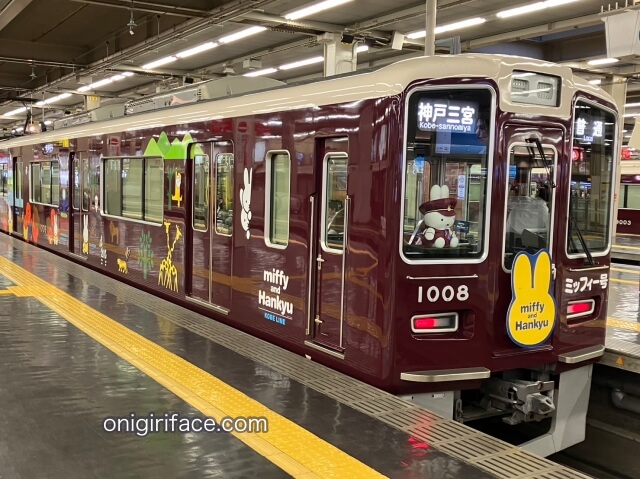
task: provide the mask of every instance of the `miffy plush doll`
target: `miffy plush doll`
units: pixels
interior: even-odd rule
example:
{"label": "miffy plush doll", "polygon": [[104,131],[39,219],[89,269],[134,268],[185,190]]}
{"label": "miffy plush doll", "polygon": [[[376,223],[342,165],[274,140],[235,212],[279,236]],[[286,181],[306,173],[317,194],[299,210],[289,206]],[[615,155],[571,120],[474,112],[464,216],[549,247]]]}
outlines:
{"label": "miffy plush doll", "polygon": [[243,228],[246,232],[247,239],[250,239],[249,223],[251,219],[250,203],[251,201],[251,191],[252,171],[245,168],[244,173],[244,188],[241,188],[239,193],[240,197],[240,202],[242,207],[241,216],[241,223]]}
{"label": "miffy plush doll", "polygon": [[421,236],[419,244],[429,247],[441,248],[448,246],[454,248],[458,246],[459,240],[452,228],[455,221],[455,208],[457,204],[457,199],[449,197],[449,191],[448,186],[434,185],[431,189],[430,196],[430,200],[420,205],[419,210],[424,215],[423,219],[426,227]]}

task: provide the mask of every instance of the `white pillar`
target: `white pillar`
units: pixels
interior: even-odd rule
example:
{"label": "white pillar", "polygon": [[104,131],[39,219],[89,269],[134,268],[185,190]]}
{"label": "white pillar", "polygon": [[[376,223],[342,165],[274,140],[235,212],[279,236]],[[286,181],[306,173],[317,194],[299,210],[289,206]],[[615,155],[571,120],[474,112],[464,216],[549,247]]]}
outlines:
{"label": "white pillar", "polygon": [[346,44],[341,42],[342,36],[339,34],[330,34],[326,33],[321,36],[321,43],[324,43],[324,77],[355,71],[357,64],[356,44]]}
{"label": "white pillar", "polygon": [[619,133],[616,150],[613,158],[616,174],[613,180],[615,191],[613,209],[613,235],[615,235],[617,224],[617,214],[620,201],[619,195],[620,191],[621,161],[621,150],[623,139],[624,112],[625,108],[627,88],[627,79],[623,77],[612,76],[606,78],[603,82],[602,87],[606,92],[612,96],[618,108],[619,114]]}
{"label": "white pillar", "polygon": [[435,54],[435,30],[436,26],[437,4],[437,0],[426,0],[426,25],[425,48],[425,56],[430,56]]}

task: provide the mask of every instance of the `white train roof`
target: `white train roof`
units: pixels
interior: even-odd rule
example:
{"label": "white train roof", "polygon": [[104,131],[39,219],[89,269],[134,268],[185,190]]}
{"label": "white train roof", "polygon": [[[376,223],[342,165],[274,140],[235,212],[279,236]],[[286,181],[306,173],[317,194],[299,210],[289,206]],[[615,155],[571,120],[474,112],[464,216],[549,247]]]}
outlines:
{"label": "white train roof", "polygon": [[582,90],[613,104],[613,99],[601,89],[574,75],[569,67],[523,57],[500,55],[470,54],[420,57],[400,61],[376,70],[323,79],[318,81],[208,101],[204,101],[92,123],[88,123],[65,129],[11,139],[0,143],[0,148],[11,148],[39,143],[46,143],[69,139],[153,128],[162,128],[202,121],[248,116],[303,109],[311,109],[324,105],[353,102],[401,94],[412,82],[420,79],[469,78],[490,78],[496,81],[501,91],[508,92],[511,84],[511,73],[515,70],[533,71],[542,74],[556,75],[562,78],[560,107],[556,108],[510,102],[506,94],[500,96],[500,108],[504,111],[534,115],[553,114],[563,118],[570,118],[572,98],[577,90]]}

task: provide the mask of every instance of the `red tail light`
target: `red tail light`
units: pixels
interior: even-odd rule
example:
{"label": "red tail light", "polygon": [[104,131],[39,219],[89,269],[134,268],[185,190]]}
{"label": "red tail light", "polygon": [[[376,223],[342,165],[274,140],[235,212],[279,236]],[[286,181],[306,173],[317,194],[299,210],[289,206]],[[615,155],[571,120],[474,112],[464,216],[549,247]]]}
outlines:
{"label": "red tail light", "polygon": [[457,330],[458,326],[458,313],[439,313],[437,314],[432,314],[418,315],[411,318],[411,328],[414,333],[432,333],[453,332]]}
{"label": "red tail light", "polygon": [[575,301],[568,303],[567,308],[567,318],[573,318],[582,317],[590,315],[594,312],[595,306],[595,302],[592,298],[588,300],[583,300]]}

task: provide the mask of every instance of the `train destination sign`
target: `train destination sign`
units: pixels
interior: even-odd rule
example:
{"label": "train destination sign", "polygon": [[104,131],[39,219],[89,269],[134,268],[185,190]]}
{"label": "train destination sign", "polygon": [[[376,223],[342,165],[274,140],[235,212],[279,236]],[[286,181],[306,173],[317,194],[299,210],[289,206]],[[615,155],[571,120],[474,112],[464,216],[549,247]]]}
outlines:
{"label": "train destination sign", "polygon": [[543,249],[534,255],[523,252],[518,253],[515,258],[512,271],[512,299],[507,316],[507,331],[513,342],[522,347],[535,347],[545,342],[551,335],[554,329],[556,320],[556,306],[551,287],[551,262],[549,252]]}
{"label": "train destination sign", "polygon": [[468,102],[437,99],[439,100],[423,100],[418,103],[417,120],[417,126],[422,131],[454,132],[461,133],[475,133],[476,124],[478,112],[478,104],[474,102]]}

